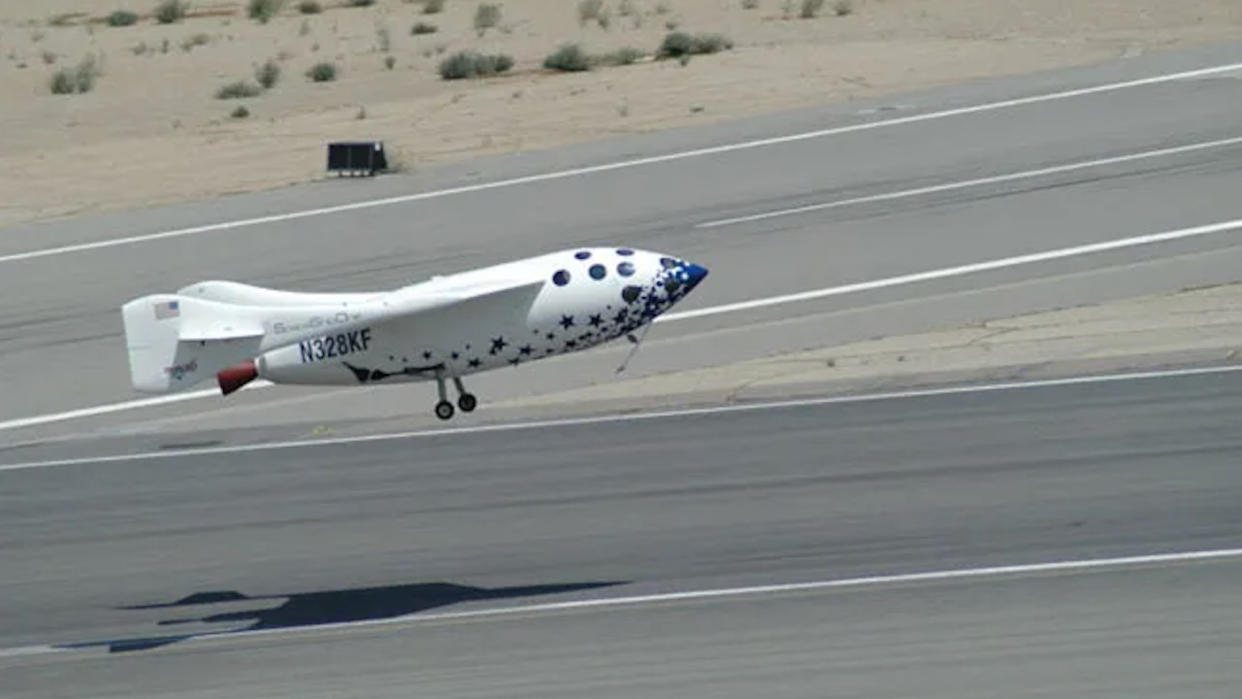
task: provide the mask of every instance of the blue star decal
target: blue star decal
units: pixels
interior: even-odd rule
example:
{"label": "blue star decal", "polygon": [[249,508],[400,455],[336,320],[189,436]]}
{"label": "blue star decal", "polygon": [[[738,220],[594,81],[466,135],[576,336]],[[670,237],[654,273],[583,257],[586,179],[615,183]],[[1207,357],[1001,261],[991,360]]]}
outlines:
{"label": "blue star decal", "polygon": [[560,323],[563,329],[567,329],[575,325],[574,316],[570,315],[563,315]]}
{"label": "blue star decal", "polygon": [[508,363],[511,365],[516,367],[520,362],[521,360],[517,357],[513,357],[515,358],[510,359]]}
{"label": "blue star decal", "polygon": [[622,307],[614,317],[614,323],[621,324],[625,322],[628,316],[628,310]]}
{"label": "blue star decal", "polygon": [[509,344],[504,340],[503,336],[491,339],[491,348],[489,351],[490,354],[495,355],[505,348]]}
{"label": "blue star decal", "polygon": [[590,316],[589,323],[592,326],[597,328],[604,322],[601,314],[596,314]]}
{"label": "blue star decal", "polygon": [[481,364],[481,360],[477,358],[472,358],[468,361],[468,365],[472,368],[478,368]]}
{"label": "blue star decal", "polygon": [[534,348],[528,344],[521,347],[519,351],[522,356],[529,356],[532,352]]}

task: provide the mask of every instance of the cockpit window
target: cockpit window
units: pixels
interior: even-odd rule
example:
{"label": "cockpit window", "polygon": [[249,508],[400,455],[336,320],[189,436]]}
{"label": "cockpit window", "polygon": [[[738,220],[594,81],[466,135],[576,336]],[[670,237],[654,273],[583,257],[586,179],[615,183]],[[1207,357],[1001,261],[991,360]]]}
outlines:
{"label": "cockpit window", "polygon": [[616,249],[616,253],[621,256],[632,256],[635,252],[631,249],[626,248]]}
{"label": "cockpit window", "polygon": [[664,285],[668,293],[672,294],[676,292],[680,288],[681,284],[677,279],[669,277],[671,278],[665,280]]}
{"label": "cockpit window", "polygon": [[564,270],[559,270],[552,277],[553,282],[558,286],[564,286],[568,284],[570,280],[570,275],[568,271]]}
{"label": "cockpit window", "polygon": [[630,285],[623,288],[621,295],[624,301],[628,303],[634,303],[639,297],[643,287],[632,285]]}
{"label": "cockpit window", "polygon": [[661,257],[660,262],[661,266],[665,269],[670,269],[677,266],[677,261],[672,258],[666,257]]}
{"label": "cockpit window", "polygon": [[618,274],[624,277],[632,276],[635,272],[635,267],[633,263],[626,261],[627,262],[622,262],[617,265],[617,270]]}
{"label": "cockpit window", "polygon": [[587,251],[580,251],[575,253],[575,258],[579,260],[585,260],[591,257],[591,252]]}
{"label": "cockpit window", "polygon": [[596,280],[602,280],[606,275],[607,271],[604,265],[596,264],[589,267],[589,273],[592,278]]}

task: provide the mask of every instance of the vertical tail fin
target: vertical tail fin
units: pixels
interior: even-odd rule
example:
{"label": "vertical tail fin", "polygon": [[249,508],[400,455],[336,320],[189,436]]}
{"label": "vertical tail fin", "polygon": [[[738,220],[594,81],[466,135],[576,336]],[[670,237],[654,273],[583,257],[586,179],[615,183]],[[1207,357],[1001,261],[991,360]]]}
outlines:
{"label": "vertical tail fin", "polygon": [[151,393],[166,393],[187,389],[205,379],[214,377],[219,370],[252,358],[257,355],[263,336],[262,325],[247,311],[230,305],[170,294],[157,294],[133,300],[122,307],[132,385],[136,390]]}

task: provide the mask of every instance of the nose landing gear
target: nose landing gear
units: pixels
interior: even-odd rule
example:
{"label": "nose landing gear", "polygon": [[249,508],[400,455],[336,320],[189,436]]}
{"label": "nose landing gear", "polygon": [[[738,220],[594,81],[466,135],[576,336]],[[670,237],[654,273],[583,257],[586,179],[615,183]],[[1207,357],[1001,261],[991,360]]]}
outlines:
{"label": "nose landing gear", "polygon": [[[441,370],[436,373],[437,388],[439,399],[434,408],[435,415],[442,420],[449,420],[454,416],[455,410],[453,404],[449,402],[445,379],[445,373]],[[454,385],[459,395],[457,405],[462,411],[468,413],[473,411],[477,406],[478,402],[476,396],[466,391],[462,381],[459,377],[453,376]]]}

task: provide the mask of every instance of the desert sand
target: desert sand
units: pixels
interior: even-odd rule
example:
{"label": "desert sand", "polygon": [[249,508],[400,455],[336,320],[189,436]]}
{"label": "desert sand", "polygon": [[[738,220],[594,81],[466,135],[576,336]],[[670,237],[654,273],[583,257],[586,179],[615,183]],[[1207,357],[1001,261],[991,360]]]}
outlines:
{"label": "desert sand", "polygon": [[[425,15],[422,3],[378,0],[370,7],[349,7],[344,0],[322,0],[323,13],[303,15],[292,0],[269,23],[248,19],[245,2],[191,2],[189,16],[174,24],[155,23],[153,0],[0,0],[0,225],[250,191],[321,178],[325,142],[345,138],[381,138],[406,170],[487,154],[534,149],[981,78],[1082,64],[1242,36],[1242,1],[1217,0],[851,0],[848,14],[838,15],[831,0],[815,19],[798,18],[798,3],[762,0],[751,10],[734,0],[605,0],[611,22],[580,24],[577,1],[504,0],[499,25],[480,36],[471,24],[478,4],[473,0],[446,0],[442,13]],[[736,42],[733,50],[680,63],[655,61],[572,74],[543,71],[542,59],[564,42],[579,42],[592,53],[630,46],[652,53],[671,26],[689,32],[721,32]],[[510,74],[481,80],[443,81],[435,69],[444,56],[461,49],[510,54],[516,63]],[[271,58],[282,67],[280,82],[260,96],[235,101],[215,98],[218,87],[253,77],[255,68]],[[55,69],[76,65],[91,55],[101,71],[91,92],[54,96],[48,86]],[[335,62],[340,74],[334,82],[313,83],[303,74],[319,61]],[[120,8],[141,16],[133,26],[109,27],[102,19]],[[410,29],[417,20],[437,25],[434,34],[413,36]],[[229,116],[241,104],[250,112],[246,119]]]}

